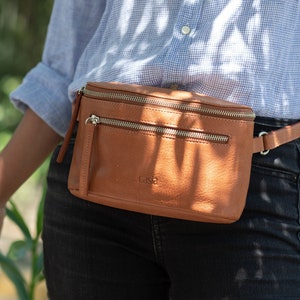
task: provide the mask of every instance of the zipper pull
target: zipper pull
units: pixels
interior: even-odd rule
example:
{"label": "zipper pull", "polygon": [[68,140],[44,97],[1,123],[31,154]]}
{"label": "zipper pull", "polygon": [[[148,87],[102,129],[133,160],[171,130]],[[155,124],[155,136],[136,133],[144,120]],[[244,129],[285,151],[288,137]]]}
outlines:
{"label": "zipper pull", "polygon": [[90,179],[89,181],[90,173],[90,166],[92,158],[93,148],[94,134],[97,126],[100,122],[100,117],[93,114],[85,120],[85,125],[90,124],[89,126],[85,126],[84,129],[82,145],[82,149],[80,161],[79,180],[79,188],[78,192],[82,197],[86,197],[88,195],[89,185]]}
{"label": "zipper pull", "polygon": [[97,126],[99,123],[100,125],[100,117],[96,115],[93,114],[85,120],[85,124],[91,123],[92,125]]}
{"label": "zipper pull", "polygon": [[69,127],[67,132],[60,150],[56,159],[57,163],[62,163],[63,160],[65,155],[71,138],[73,134],[74,129],[77,119],[78,114],[79,112],[80,104],[84,89],[84,87],[79,90],[78,90],[76,94],[76,98],[74,102],[73,107],[72,116]]}

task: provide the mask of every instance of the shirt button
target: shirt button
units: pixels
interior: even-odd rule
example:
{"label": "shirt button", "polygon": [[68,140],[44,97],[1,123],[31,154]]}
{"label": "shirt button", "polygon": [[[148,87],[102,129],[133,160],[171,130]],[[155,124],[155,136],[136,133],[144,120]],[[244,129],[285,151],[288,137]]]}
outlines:
{"label": "shirt button", "polygon": [[188,26],[186,25],[182,27],[181,30],[182,34],[187,35],[191,32],[191,28]]}

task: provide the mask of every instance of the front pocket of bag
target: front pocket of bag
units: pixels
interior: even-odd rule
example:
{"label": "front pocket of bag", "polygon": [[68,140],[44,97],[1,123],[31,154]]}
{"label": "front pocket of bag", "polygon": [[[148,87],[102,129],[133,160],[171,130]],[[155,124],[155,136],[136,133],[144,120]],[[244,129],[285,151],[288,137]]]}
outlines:
{"label": "front pocket of bag", "polygon": [[[85,120],[79,129],[69,179],[69,188],[76,196],[99,203],[121,208],[155,214],[155,213],[168,214],[162,210],[172,210],[177,218],[179,212],[186,214],[203,214],[206,218],[236,220],[239,216],[244,206],[248,180],[250,163],[240,157],[251,159],[251,155],[244,155],[243,151],[248,151],[249,147],[237,147],[227,144],[229,137],[225,135],[183,130],[159,126],[103,118],[92,115]],[[91,157],[87,165],[85,159]]]}

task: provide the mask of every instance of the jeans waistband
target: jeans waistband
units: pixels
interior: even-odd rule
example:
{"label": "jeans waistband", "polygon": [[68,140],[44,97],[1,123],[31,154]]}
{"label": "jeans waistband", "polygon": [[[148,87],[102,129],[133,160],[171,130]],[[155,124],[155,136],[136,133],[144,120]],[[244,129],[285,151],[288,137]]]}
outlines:
{"label": "jeans waistband", "polygon": [[296,119],[285,119],[277,118],[263,117],[259,117],[259,116],[255,118],[255,126],[270,128],[269,130],[276,129],[299,122],[300,122],[300,120]]}
{"label": "jeans waistband", "polygon": [[254,136],[256,136],[262,131],[270,132],[270,131],[279,129],[285,126],[294,124],[298,122],[300,122],[300,120],[296,119],[284,119],[278,118],[260,117],[256,117],[255,119],[254,132]]}

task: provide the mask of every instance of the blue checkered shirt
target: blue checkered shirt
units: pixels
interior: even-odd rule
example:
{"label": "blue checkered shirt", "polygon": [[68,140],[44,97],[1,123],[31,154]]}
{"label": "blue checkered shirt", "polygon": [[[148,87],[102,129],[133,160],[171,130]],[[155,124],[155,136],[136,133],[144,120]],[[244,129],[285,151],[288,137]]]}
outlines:
{"label": "blue checkered shirt", "polygon": [[300,20],[300,1],[294,0],[155,0],[61,0],[55,1],[42,59],[26,76],[21,86],[10,95],[13,103],[22,110],[29,107],[48,123],[59,135],[64,135],[68,126],[71,110],[71,103],[74,99],[74,92],[88,81],[114,81],[175,88],[194,91],[225,99],[234,102],[249,105],[260,116],[300,119]]}

